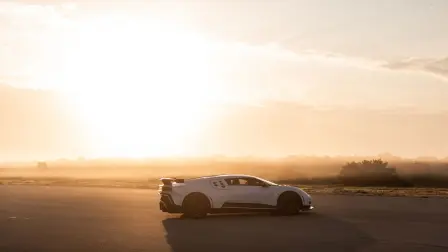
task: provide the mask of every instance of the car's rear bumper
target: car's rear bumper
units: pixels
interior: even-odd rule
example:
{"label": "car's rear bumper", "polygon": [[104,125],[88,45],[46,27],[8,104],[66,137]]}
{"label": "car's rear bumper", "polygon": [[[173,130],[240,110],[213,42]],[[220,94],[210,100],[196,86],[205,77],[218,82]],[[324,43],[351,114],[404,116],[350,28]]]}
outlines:
{"label": "car's rear bumper", "polygon": [[167,194],[161,194],[160,202],[159,203],[159,207],[162,212],[175,213],[181,213],[182,211],[181,206],[175,204],[173,200],[172,199],[171,195]]}

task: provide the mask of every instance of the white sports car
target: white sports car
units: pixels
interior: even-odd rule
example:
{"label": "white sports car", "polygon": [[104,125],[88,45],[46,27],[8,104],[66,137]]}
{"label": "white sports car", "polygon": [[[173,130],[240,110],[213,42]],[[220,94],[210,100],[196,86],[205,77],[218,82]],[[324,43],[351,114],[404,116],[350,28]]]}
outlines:
{"label": "white sports car", "polygon": [[188,217],[199,218],[204,217],[209,213],[267,211],[284,215],[290,215],[299,213],[301,211],[313,209],[311,196],[301,189],[296,187],[291,186],[279,185],[258,177],[246,175],[216,175],[189,179],[161,178],[162,183],[159,187],[159,193],[161,197],[159,205],[161,211],[171,213],[182,213]]}

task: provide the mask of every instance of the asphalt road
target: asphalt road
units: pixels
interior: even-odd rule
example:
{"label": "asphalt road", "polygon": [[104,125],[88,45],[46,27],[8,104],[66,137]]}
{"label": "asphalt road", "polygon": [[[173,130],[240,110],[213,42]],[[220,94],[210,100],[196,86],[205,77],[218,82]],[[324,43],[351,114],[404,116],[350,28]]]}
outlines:
{"label": "asphalt road", "polygon": [[10,186],[0,186],[0,252],[81,251],[89,252],[116,251],[123,252],[146,251],[201,252],[280,251],[448,251],[448,200],[428,198],[397,198],[358,196],[313,196],[316,208],[313,212],[290,217],[280,217],[263,214],[241,215],[214,215],[201,220],[181,219],[179,215],[171,215],[159,212],[157,191],[152,190],[58,187]]}

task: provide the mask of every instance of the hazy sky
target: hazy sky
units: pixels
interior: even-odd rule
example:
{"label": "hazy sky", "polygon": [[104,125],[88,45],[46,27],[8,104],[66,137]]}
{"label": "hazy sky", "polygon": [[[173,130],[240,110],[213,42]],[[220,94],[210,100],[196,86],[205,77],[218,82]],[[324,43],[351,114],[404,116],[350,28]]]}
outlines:
{"label": "hazy sky", "polygon": [[[163,107],[166,114],[173,114],[184,119],[166,119],[164,114],[153,117],[163,121],[154,131],[166,130],[166,125],[176,122],[184,124],[211,104],[234,102],[250,105],[268,106],[268,101],[286,102],[318,108],[325,107],[335,109],[376,109],[395,111],[402,108],[411,113],[445,113],[448,107],[448,2],[443,0],[359,0],[221,1],[113,1],[0,1],[0,83],[23,87],[55,89],[76,98],[69,103],[90,120],[90,128],[100,131],[113,122],[111,118],[117,115],[128,116],[128,121],[142,122],[141,114],[154,115]],[[403,151],[403,155],[416,155],[435,145],[445,148],[447,144],[435,139],[424,146]],[[103,137],[124,135],[131,130],[121,125]],[[321,153],[352,153],[357,150],[335,148]],[[366,147],[364,152],[386,151],[387,146],[378,145],[370,149]],[[150,103],[132,103],[139,99],[149,99]],[[173,135],[171,141],[177,139],[174,129],[165,134]],[[114,105],[118,94],[122,100],[121,105]],[[443,151],[437,147],[434,154],[443,155]],[[289,153],[298,147],[284,147]],[[150,125],[152,121],[148,119],[141,125]],[[445,121],[434,117],[432,122]],[[190,128],[200,128],[197,123]],[[285,138],[284,145],[291,146]],[[136,113],[130,118],[129,111]],[[156,138],[153,133],[148,139]],[[113,114],[108,113],[112,106]],[[92,119],[101,116],[105,119]]]}
{"label": "hazy sky", "polygon": [[[220,70],[219,80],[232,88],[231,95],[245,97],[286,99],[313,104],[337,104],[345,105],[360,104],[370,106],[414,106],[424,109],[442,109],[448,106],[448,58],[448,5],[447,1],[398,0],[359,1],[355,0],[329,1],[295,1],[154,1],[147,3],[140,1],[106,3],[102,1],[63,2],[59,1],[0,1],[0,61],[0,69],[3,82],[33,86],[61,86],[65,83],[48,80],[48,75],[54,75],[62,61],[70,61],[71,56],[61,57],[68,51],[75,50],[73,34],[80,35],[90,27],[101,37],[104,30],[113,29],[114,24],[121,25],[126,29],[133,27],[138,33],[151,33],[151,27],[160,25],[162,30],[168,25],[199,35],[210,43],[224,44],[226,49],[219,48],[214,61],[226,65],[226,70]],[[120,60],[124,53],[111,50],[106,52],[110,60]],[[132,48],[132,43],[126,40],[120,49]],[[129,58],[127,64],[141,64],[134,58]],[[112,28],[100,23],[109,23]],[[88,37],[83,39],[89,43]],[[160,32],[154,35],[160,37]]]}

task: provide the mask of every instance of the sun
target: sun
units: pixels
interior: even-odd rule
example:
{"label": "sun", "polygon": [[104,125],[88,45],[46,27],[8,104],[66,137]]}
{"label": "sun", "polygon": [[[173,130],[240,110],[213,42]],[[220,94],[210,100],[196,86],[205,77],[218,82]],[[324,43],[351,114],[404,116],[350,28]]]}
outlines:
{"label": "sun", "polygon": [[95,148],[95,154],[101,156],[119,156],[130,157],[180,155],[188,153],[190,142],[199,133],[207,118],[207,108],[220,93],[213,84],[210,57],[210,43],[200,35],[179,28],[175,26],[149,20],[134,22],[114,18],[89,19],[78,23],[76,32],[67,43],[62,70],[56,74],[59,83],[63,83],[63,88],[91,134],[91,143]]}

